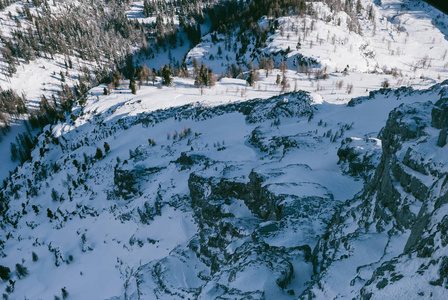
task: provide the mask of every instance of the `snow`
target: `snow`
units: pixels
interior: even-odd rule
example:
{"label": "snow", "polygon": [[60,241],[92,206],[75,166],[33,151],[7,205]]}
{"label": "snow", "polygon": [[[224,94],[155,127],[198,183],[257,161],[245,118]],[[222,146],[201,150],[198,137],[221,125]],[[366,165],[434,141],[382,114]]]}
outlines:
{"label": "snow", "polygon": [[[55,145],[46,145],[49,150],[43,159],[48,162],[57,162],[64,168],[50,177],[48,187],[36,199],[41,211],[37,216],[31,211],[20,221],[20,235],[31,239],[9,241],[4,250],[8,255],[4,263],[13,270],[14,264],[24,259],[30,275],[17,282],[15,294],[33,298],[47,298],[58,293],[64,285],[74,299],[111,297],[123,294],[123,283],[139,266],[168,257],[173,250],[187,243],[197,231],[198,225],[188,210],[184,212],[169,205],[172,195],[187,193],[188,172],[169,166],[156,177],[149,176],[138,184],[146,192],[132,201],[107,200],[108,191],[113,187],[113,167],[119,157],[122,161],[129,158],[129,150],[140,149],[146,154],[142,160],[124,165],[128,170],[167,166],[184,151],[206,156],[213,160],[238,167],[227,175],[231,177],[249,174],[252,169],[257,172],[280,173],[266,182],[272,192],[290,194],[300,197],[314,196],[334,199],[334,203],[351,199],[362,187],[362,183],[340,173],[336,152],[340,145],[321,136],[331,128],[335,131],[342,124],[354,124],[346,134],[357,139],[377,136],[391,109],[404,102],[415,101],[419,96],[402,97],[399,101],[383,94],[352,107],[325,102],[312,104],[316,109],[313,119],[308,122],[306,117],[298,119],[283,119],[278,129],[267,123],[262,128],[267,135],[280,134],[300,137],[303,146],[287,150],[283,155],[269,157],[244,142],[257,125],[246,123],[243,114],[233,112],[205,120],[175,120],[170,118],[150,127],[136,125],[126,129],[116,127],[111,135],[101,135],[100,125],[113,129],[120,119],[125,122],[133,119],[148,111],[165,108],[169,105],[182,105],[203,98],[207,106],[243,100],[240,95],[218,94],[226,81],[206,91],[210,94],[217,93],[216,97],[200,96],[197,90],[188,86],[189,79],[177,79],[176,86],[160,90],[152,86],[142,86],[136,95],[131,95],[126,88],[122,87],[109,96],[100,95],[102,86],[93,89],[85,107],[73,110],[78,117],[75,122],[61,123],[52,127],[53,134],[69,147],[89,137],[89,145],[68,152]],[[88,177],[88,192],[75,189],[75,202],[68,202],[64,186],[67,176],[77,176],[76,168],[68,161],[83,161],[83,153],[94,156],[96,147],[102,147],[105,140],[110,146],[110,152],[90,169]],[[293,247],[305,244],[314,245],[326,226],[317,219],[309,223],[298,224],[301,230],[295,227],[264,238],[269,245]],[[329,275],[332,280],[332,293],[339,294],[355,275],[356,266],[378,260],[376,247],[384,248],[384,243],[372,238],[371,243],[355,246],[364,250],[350,259],[352,267],[345,275]],[[269,282],[268,273],[253,265],[238,274],[234,286],[242,291],[258,289],[271,291],[273,297],[279,297]],[[160,215],[147,225],[141,224],[133,212],[145,202],[153,203],[159,183],[166,192],[161,193],[164,204]],[[84,205],[100,214],[81,218],[75,215],[71,221],[49,223],[45,215],[45,207],[55,211],[60,207],[62,212],[76,210],[76,205]],[[180,286],[197,286],[201,283],[190,278],[188,267],[172,262],[171,268],[185,271],[185,279],[180,272],[168,281]],[[295,264],[302,270],[291,285],[297,292],[303,290],[310,273],[310,266],[298,260]],[[186,125],[199,134],[197,138],[180,140],[167,140],[167,132],[181,131]],[[238,218],[254,218],[247,208],[240,209],[242,203],[235,202],[226,208]],[[66,262],[69,255],[73,255],[73,263],[62,262],[58,268],[54,264],[54,255],[46,250],[50,244],[59,251]],[[51,187],[57,189],[66,199],[63,205],[50,200]],[[228,246],[227,250],[230,255],[245,242],[238,240]],[[435,89],[424,95],[425,101],[430,97],[436,102],[438,95]],[[18,174],[30,174],[32,164],[26,163]],[[31,261],[30,251],[35,251],[39,257],[37,264]],[[26,229],[25,220],[39,225],[33,229]],[[156,147],[148,148],[148,138],[155,138]],[[218,152],[213,144],[220,142],[226,149]],[[20,211],[22,201],[18,201],[10,211]],[[50,275],[44,279],[34,275],[44,271]],[[43,246],[32,247],[35,236]],[[98,276],[101,284],[109,288],[98,290]],[[399,252],[400,246],[391,252],[392,256]],[[84,245],[80,237],[84,232],[86,241]],[[213,174],[219,174],[221,170],[216,171],[208,170]],[[39,157],[37,149],[32,157]],[[254,92],[254,96],[260,94],[269,92]],[[253,285],[239,284],[250,281]],[[326,124],[319,125],[321,118]],[[94,264],[95,268],[85,267]],[[46,141],[40,139],[41,145]]]}
{"label": "snow", "polygon": [[[315,112],[313,118],[281,118],[281,125],[273,126],[270,120],[257,124],[249,124],[242,113],[233,112],[201,120],[168,118],[147,126],[132,123],[143,115],[186,105],[206,108],[258,98],[264,99],[281,94],[281,88],[274,83],[281,70],[273,70],[266,78],[264,70],[258,70],[260,79],[252,88],[243,79],[221,78],[214,87],[201,90],[194,86],[194,78],[174,78],[173,86],[160,88],[146,83],[133,96],[126,80],[109,95],[103,95],[104,84],[91,89],[85,107],[75,106],[72,113],[76,118],[46,128],[59,139],[60,145],[46,142],[45,136],[40,136],[38,146],[33,152],[33,161],[25,163],[11,178],[14,183],[23,185],[14,197],[8,214],[21,213],[23,203],[27,213],[18,220],[17,229],[7,225],[0,233],[4,246],[2,264],[14,271],[15,263],[22,263],[30,274],[19,280],[15,274],[11,275],[16,283],[13,298],[48,299],[61,294],[61,288],[67,287],[71,299],[104,299],[123,296],[128,290],[135,291],[137,287],[126,289],[125,285],[143,269],[149,274],[157,262],[164,266],[164,280],[183,290],[202,288],[199,298],[210,299],[223,293],[214,282],[201,279],[198,274],[209,276],[209,268],[187,246],[201,227],[188,203],[188,175],[197,169],[205,174],[247,183],[250,171],[271,176],[264,183],[273,194],[323,200],[314,203],[321,212],[320,218],[281,220],[286,226],[276,233],[266,233],[261,239],[271,247],[315,246],[336,206],[355,196],[363,188],[363,182],[342,174],[336,153],[343,138],[350,137],[356,142],[370,138],[380,147],[378,136],[391,110],[403,103],[437,101],[439,89],[424,90],[448,77],[447,58],[442,59],[448,44],[445,31],[430,23],[438,14],[435,10],[416,4],[394,0],[384,0],[381,7],[373,6],[377,17],[374,24],[366,19],[366,11],[359,19],[363,35],[346,31],[346,13],[340,13],[327,23],[322,16],[330,13],[327,6],[314,3],[320,15],[300,50],[296,50],[298,35],[290,28],[301,25],[302,21],[293,16],[280,18],[280,24],[285,27],[283,37],[278,30],[271,36],[264,53],[274,53],[291,47],[287,59],[289,68],[285,73],[293,90],[309,90]],[[338,260],[326,274],[326,291],[315,291],[318,298],[354,296],[381,263],[401,254],[409,234],[405,232],[402,236],[389,239],[384,235],[366,234],[347,248],[350,257]],[[18,73],[1,81],[2,88],[12,88],[27,95],[28,107],[36,107],[42,94],[49,95],[60,85],[59,72],[65,70],[62,56],[52,61],[43,58],[19,68]],[[295,297],[282,292],[269,275],[271,271],[267,265],[252,263],[243,267],[231,280],[223,275],[219,282],[242,291],[264,290],[266,299],[291,299]],[[218,74],[226,72],[227,63],[234,63],[234,53],[226,50],[222,42],[213,45],[209,34],[191,51],[186,45],[172,50],[170,55],[178,59],[187,53],[187,64],[194,58],[209,65]],[[230,204],[223,205],[221,212],[234,215],[226,221],[236,224],[250,233],[267,225],[284,226],[278,222],[265,223],[253,214],[241,199],[231,199]],[[143,174],[135,184],[139,191],[129,201],[115,195],[114,171],[119,168],[128,171],[140,170]],[[265,153],[247,142],[249,136],[258,125],[270,143],[275,136],[289,136],[299,145],[286,149],[282,146],[271,153]],[[0,156],[0,179],[5,179],[18,164],[9,162],[9,145],[24,128],[20,120],[14,120],[10,134],[3,138]],[[295,276],[288,286],[297,296],[305,289],[313,273],[312,264],[299,255],[293,262]],[[330,79],[317,80],[295,70],[293,60],[299,54],[316,59],[320,67],[326,67]],[[369,91],[378,89],[386,79],[395,87],[410,86],[423,92],[409,95],[377,94],[352,107],[345,106],[350,99],[368,95]],[[206,156],[212,163],[211,168],[182,169],[173,162],[182,154]],[[110,145],[110,151],[82,172],[74,164],[75,158],[81,166],[85,162],[84,155],[94,156],[97,147],[104,149],[104,141]],[[135,1],[127,16],[145,24],[155,21],[140,14],[142,1]],[[160,52],[153,59],[137,61],[156,68],[170,62],[168,52]],[[47,179],[38,179],[36,161],[47,167],[56,162],[61,168],[59,172],[49,171]],[[430,163],[447,166],[445,147],[431,151]],[[137,211],[155,207],[158,200],[161,204],[160,212],[145,224]],[[169,298],[151,281],[144,281],[148,297]],[[226,248],[226,254],[232,255],[251,238],[244,237],[232,241]],[[335,143],[324,135],[331,129],[334,135],[346,124],[353,124]],[[187,126],[193,131],[187,138],[173,140],[173,131],[181,132]],[[429,186],[433,179],[429,176],[422,176],[406,167],[406,171]],[[26,197],[30,187],[27,178],[38,187],[37,196]],[[402,298],[408,284],[404,280],[393,296]],[[51,201],[52,188],[65,198],[64,202]],[[294,205],[296,198],[286,197],[280,205]],[[414,202],[409,209],[416,214],[421,208],[420,203]],[[2,20],[7,12],[22,4],[18,1],[2,13]],[[49,222],[47,208],[59,217]],[[388,74],[394,67],[402,72],[403,76]],[[416,151],[429,152],[427,144],[421,144]],[[78,75],[74,73],[66,79],[73,84]],[[155,176],[148,170],[155,167],[162,168]],[[345,231],[352,234],[357,226],[352,224]],[[408,262],[410,270],[418,269],[417,263]],[[33,263],[31,252],[37,253],[39,259]],[[413,68],[424,61],[431,66]],[[49,150],[41,158],[38,148]],[[221,58],[217,54],[218,45],[224,50]],[[154,139],[157,145],[149,146],[147,139]],[[259,26],[267,26],[268,19],[262,19]],[[360,279],[351,287],[350,282],[359,275]],[[142,154],[132,159],[130,151]],[[33,212],[32,205],[37,205],[39,213]],[[447,17],[443,15],[437,19],[443,23]],[[3,281],[0,285],[3,289],[10,283]],[[348,94],[347,89],[351,83],[354,89]],[[70,188],[74,201],[68,200]],[[340,73],[348,65],[348,74]],[[392,297],[380,293],[374,297]],[[364,7],[373,2],[365,0]],[[218,58],[210,60],[210,53]],[[342,26],[336,25],[340,17]]]}

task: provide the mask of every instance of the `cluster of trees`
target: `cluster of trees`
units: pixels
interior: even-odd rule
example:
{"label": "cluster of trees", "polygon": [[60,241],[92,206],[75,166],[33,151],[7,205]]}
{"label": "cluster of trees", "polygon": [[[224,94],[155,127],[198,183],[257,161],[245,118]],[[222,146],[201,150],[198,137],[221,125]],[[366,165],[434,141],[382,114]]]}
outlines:
{"label": "cluster of trees", "polygon": [[18,95],[15,91],[10,89],[4,90],[0,89],[0,143],[2,140],[2,135],[5,135],[9,130],[10,116],[16,116],[27,113],[28,111],[25,104],[26,102],[24,95]]}
{"label": "cluster of trees", "polygon": [[[81,99],[91,86],[109,79],[110,70],[117,68],[122,68],[125,63],[122,57],[131,52],[131,46],[139,43],[142,36],[140,26],[128,20],[124,13],[125,9],[131,4],[129,0],[102,0],[92,3],[86,0],[81,3],[59,3],[59,8],[57,14],[50,6],[49,0],[33,0],[18,8],[14,17],[10,12],[9,17],[17,26],[11,31],[9,36],[0,33],[0,39],[2,43],[0,50],[1,55],[7,63],[7,75],[12,76],[17,70],[17,66],[22,63],[27,63],[39,57],[53,58],[57,54],[65,56],[66,76],[69,70],[73,68],[73,58],[89,61],[96,66],[94,81],[91,75],[93,71],[85,67],[80,68],[79,82],[74,87],[70,87],[65,83],[65,76],[61,71],[61,89],[51,101],[42,101],[39,109],[31,113],[30,124],[33,128],[42,127],[49,123],[53,122],[62,116],[61,112],[69,111],[75,101]],[[27,113],[24,96],[19,96],[13,90],[0,91],[0,125],[3,129],[7,128],[10,117],[16,114]],[[3,8],[17,1],[0,1],[0,7]],[[34,12],[33,7],[38,8],[39,13]]]}
{"label": "cluster of trees", "polygon": [[193,46],[199,42],[201,35],[201,30],[199,24],[204,23],[206,15],[206,9],[214,4],[215,1],[211,0],[197,0],[193,1],[183,0],[144,0],[143,5],[143,14],[147,17],[151,16],[156,17],[156,21],[152,28],[152,33],[156,40],[158,46],[166,47],[166,42],[174,46],[177,42],[177,29],[174,21],[177,15],[179,22],[179,27],[184,30],[187,34],[192,46]]}
{"label": "cluster of trees", "polygon": [[241,32],[252,29],[256,26],[256,22],[263,16],[278,18],[285,15],[295,14],[302,15],[312,10],[312,6],[307,3],[309,1],[301,0],[282,0],[278,1],[270,0],[254,0],[250,2],[227,0],[221,2],[209,9],[210,19],[212,22],[212,29],[217,30],[222,33],[230,29],[240,28]]}
{"label": "cluster of trees", "polygon": [[2,10],[6,8],[8,6],[16,2],[18,2],[18,0],[0,0],[0,10]]}
{"label": "cluster of trees", "polygon": [[[53,58],[56,54],[63,55],[65,59],[66,72],[60,72],[61,80],[61,89],[48,99],[42,95],[38,110],[30,112],[29,121],[27,125],[30,131],[17,137],[16,142],[11,144],[11,155],[13,160],[25,161],[29,158],[34,139],[31,134],[31,129],[42,128],[63,118],[65,112],[69,112],[76,101],[82,104],[86,101],[86,92],[94,85],[112,80],[110,75],[113,70],[121,70],[125,74],[129,73],[129,56],[132,66],[131,46],[146,46],[146,35],[148,31],[141,25],[128,19],[125,14],[126,9],[130,7],[132,0],[101,0],[93,2],[85,0],[79,2],[57,3],[58,7],[57,13],[52,9],[49,0],[33,0],[18,8],[16,15],[9,14],[9,18],[16,23],[16,27],[10,32],[10,36],[0,34],[2,45],[0,52],[3,58],[8,63],[7,72],[9,76],[16,72],[18,64],[27,63],[39,57]],[[24,96],[19,96],[13,90],[0,91],[0,124],[4,129],[8,124],[8,119],[15,114],[27,113]],[[79,70],[78,81],[73,87],[65,83],[65,76],[69,75],[69,69],[75,68],[73,60],[76,60]],[[93,70],[82,65],[78,60],[92,62]],[[8,5],[16,1],[1,1],[0,5]]]}
{"label": "cluster of trees", "polygon": [[31,158],[31,150],[36,142],[37,142],[37,139],[32,136],[29,132],[24,132],[26,133],[19,134],[16,138],[16,143],[12,143],[10,144],[11,156],[12,161],[19,161],[21,164]]}
{"label": "cluster of trees", "polygon": [[[172,76],[191,77],[185,64],[176,63],[162,66],[159,70],[134,65],[132,47],[140,49],[137,53],[149,58],[161,47],[178,44],[178,29],[185,30],[192,46],[199,42],[201,37],[201,25],[208,14],[212,24],[212,29],[225,34],[225,50],[237,52],[236,60],[246,54],[249,44],[254,44],[256,49],[265,46],[269,34],[274,33],[280,26],[276,18],[292,14],[317,16],[311,4],[304,0],[254,0],[249,2],[240,0],[226,0],[218,2],[211,0],[143,0],[143,15],[156,17],[156,22],[152,24],[142,24],[128,19],[125,12],[134,1],[128,0],[100,0],[93,2],[89,0],[66,3],[58,2],[59,10],[55,13],[48,0],[32,0],[17,10],[17,15],[8,15],[17,25],[9,37],[0,33],[0,39],[3,43],[0,52],[8,66],[7,70],[10,76],[16,71],[19,63],[27,63],[39,57],[53,58],[57,54],[65,56],[66,73],[61,72],[61,90],[49,99],[43,97],[39,109],[30,114],[30,128],[41,128],[62,118],[65,112],[69,112],[76,101],[82,105],[87,100],[86,93],[91,87],[100,83],[109,84],[106,94],[113,88],[118,88],[121,79],[126,78],[130,80],[129,88],[135,95],[139,86],[150,81],[155,84],[156,76],[161,76],[163,85],[172,85]],[[25,99],[11,91],[0,91],[0,124],[7,124],[8,116],[15,113],[26,113]],[[204,64],[193,61],[195,85],[201,88],[213,86],[216,80],[215,74]],[[333,12],[344,11],[351,15],[360,13],[363,8],[359,0],[321,0],[327,3]],[[258,72],[251,66],[246,76],[241,65],[230,65],[227,76],[245,78],[251,87],[258,79]],[[80,61],[90,61],[94,69],[80,67],[78,81],[73,87],[65,84],[65,76],[69,75],[68,70],[74,68],[73,59],[80,66]],[[266,70],[266,75],[275,67],[272,59],[261,58],[259,67]],[[271,17],[267,27],[260,28],[257,22],[264,15]],[[17,142],[16,149],[27,148],[29,143],[24,138]],[[0,7],[11,4],[16,1],[0,0]],[[284,75],[280,82],[287,89],[289,85]],[[174,25],[176,15],[179,20],[179,28]],[[235,40],[229,37],[238,29]],[[28,156],[18,154],[17,160]],[[38,9],[39,13],[34,12],[33,6]],[[237,44],[241,45],[240,49],[235,48]]]}
{"label": "cluster of trees", "polygon": [[214,86],[216,82],[216,77],[211,68],[207,67],[204,63],[199,67],[198,61],[194,59],[193,62],[194,71],[195,79],[195,83],[194,81],[195,86],[199,87],[202,89],[204,86],[209,87]]}
{"label": "cluster of trees", "polygon": [[78,4],[72,2],[59,5],[59,9],[57,13],[50,6],[47,0],[33,1],[35,7],[39,9],[39,14],[33,13],[27,5],[23,5],[21,9],[17,10],[18,16],[9,16],[17,23],[17,28],[11,31],[11,37],[0,35],[0,38],[4,45],[1,51],[3,57],[8,63],[8,71],[10,75],[14,73],[18,64],[23,62],[27,63],[39,57],[47,57],[52,58],[56,54],[61,54],[67,57],[73,56],[102,65],[120,65],[122,57],[131,51],[130,46],[141,43],[143,27],[137,23],[130,21],[124,13],[131,1],[111,0],[107,1],[103,0],[97,1],[93,4],[85,0]]}
{"label": "cluster of trees", "polygon": [[20,96],[14,91],[10,89],[4,90],[3,91],[0,87],[0,110],[7,113],[12,114],[21,114],[26,112],[25,101],[24,95]]}

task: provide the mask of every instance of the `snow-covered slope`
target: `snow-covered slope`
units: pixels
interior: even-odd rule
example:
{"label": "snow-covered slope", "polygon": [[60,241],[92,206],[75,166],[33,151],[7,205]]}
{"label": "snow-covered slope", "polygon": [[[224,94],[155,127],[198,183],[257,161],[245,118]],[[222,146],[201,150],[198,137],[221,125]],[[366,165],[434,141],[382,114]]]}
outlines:
{"label": "snow-covered slope", "polygon": [[[423,79],[433,83],[447,78],[448,42],[446,38],[448,17],[436,9],[421,1],[406,1],[384,0],[382,1],[360,1],[360,8],[353,6],[350,15],[322,2],[313,3],[314,12],[306,16],[289,16],[278,18],[264,18],[258,22],[258,30],[266,30],[268,35],[265,47],[258,47],[255,42],[257,37],[249,34],[229,35],[211,33],[202,38],[201,43],[188,53],[186,62],[191,63],[194,57],[212,67],[218,74],[227,72],[230,65],[240,63],[244,65],[251,62],[257,67],[263,57],[273,57],[276,65],[285,60],[290,69],[302,73],[306,73],[306,69],[324,69],[330,75],[329,79],[334,87],[335,79],[343,81],[345,86],[351,82],[355,88],[360,86],[368,88],[364,82],[362,73],[377,73],[380,80],[374,86],[379,89],[381,82],[387,79],[392,86],[401,86],[420,85]],[[346,73],[356,73],[356,79],[351,76],[341,79],[332,77],[346,69]],[[307,74],[297,74],[289,79],[306,80]],[[328,89],[326,81],[320,81],[321,88]]]}
{"label": "snow-covered slope", "polygon": [[[408,90],[374,92],[370,97],[355,99],[353,105],[315,104],[307,91],[216,106],[206,106],[198,103],[144,113],[161,90],[145,85],[140,91],[144,98],[136,100],[124,94],[97,96],[103,88],[96,88],[84,108],[75,110],[76,120],[46,128],[32,154],[33,160],[24,164],[8,181],[2,192],[2,266],[10,269],[9,279],[1,284],[12,298],[45,299],[62,295],[62,288],[74,299],[138,298],[143,299],[189,297],[207,299],[219,297],[294,298],[307,288],[316,265],[312,251],[324,234],[337,206],[362,190],[362,177],[343,175],[338,164],[338,149],[345,137],[369,141],[377,137],[391,110],[402,103],[437,101],[447,85],[438,85],[426,91],[418,92]],[[361,235],[361,240],[372,254],[354,259],[349,265],[355,268],[383,254],[382,241],[387,242],[387,235]],[[336,262],[326,272],[326,282],[337,287],[343,296],[350,287],[351,275],[342,276]],[[396,239],[384,261],[400,255],[409,234],[396,232]],[[369,279],[375,269],[373,264],[361,278]],[[167,96],[180,89],[162,89]],[[356,149],[376,149],[361,143]],[[436,147],[428,138],[427,147]],[[356,223],[349,223],[351,230],[356,229]]]}
{"label": "snow-covered slope", "polygon": [[[16,165],[1,164],[5,184],[0,190],[0,289],[5,299],[241,299],[428,298],[443,299],[447,297],[446,187],[447,97],[446,16],[421,1],[361,0],[358,9],[353,1],[353,12],[313,1],[314,14],[258,19],[259,28],[271,28],[265,46],[256,48],[253,36],[243,37],[236,31],[228,35],[213,32],[202,37],[201,43],[189,51],[185,61],[193,74],[193,59],[204,62],[217,73],[228,73],[228,66],[253,62],[254,70],[243,68],[239,78],[221,77],[213,88],[196,88],[193,78],[174,78],[171,87],[162,86],[159,76],[154,83],[143,83],[134,95],[125,79],[106,96],[104,83],[88,91],[85,105],[75,104],[65,120],[45,127],[38,137],[30,159],[6,177]],[[18,69],[17,74],[2,83],[3,88],[23,89],[37,105],[41,93],[52,94],[51,87],[57,86],[65,58],[56,56],[54,60],[41,58]],[[147,65],[169,62],[169,56],[188,52],[185,45],[170,52],[155,53]],[[142,1],[136,1],[126,15],[142,22],[154,22],[141,14]],[[264,56],[272,56],[276,67],[287,69],[256,69]],[[246,82],[250,72],[256,72],[260,78],[251,87]],[[7,15],[25,2],[19,1],[0,13]],[[5,137],[0,151],[7,152],[11,138]],[[74,84],[78,74],[66,79]],[[280,77],[289,84],[277,84]]]}

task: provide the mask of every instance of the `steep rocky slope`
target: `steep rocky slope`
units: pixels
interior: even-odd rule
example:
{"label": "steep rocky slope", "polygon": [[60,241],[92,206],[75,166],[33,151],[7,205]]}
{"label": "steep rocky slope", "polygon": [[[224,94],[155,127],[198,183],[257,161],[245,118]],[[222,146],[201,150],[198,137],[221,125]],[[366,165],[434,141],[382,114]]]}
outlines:
{"label": "steep rocky slope", "polygon": [[[447,98],[440,99],[428,97],[426,101],[401,105],[389,114],[389,118],[380,135],[382,142],[382,155],[381,160],[371,180],[367,181],[362,193],[344,205],[333,217],[326,233],[313,251],[313,261],[317,277],[316,284],[301,297],[314,296],[318,297],[354,296],[364,299],[379,299],[401,297],[410,298],[427,297],[442,298],[447,295],[446,282],[446,257],[447,253],[445,237],[446,228],[447,170],[446,141],[447,113]],[[439,93],[446,96],[446,88]],[[340,273],[344,265],[345,271]]]}
{"label": "steep rocky slope", "polygon": [[[163,86],[159,75],[152,83],[145,81],[132,94],[129,79],[118,80],[112,88],[103,83],[81,96],[59,122],[44,127],[29,158],[22,166],[1,168],[6,179],[0,191],[0,291],[4,299],[300,299],[448,298],[447,221],[445,203],[448,199],[446,149],[448,129],[448,81],[441,82],[446,76],[447,17],[419,1],[361,0],[359,6],[353,1],[311,2],[305,15],[262,16],[249,31],[239,32],[238,26],[227,32],[210,32],[187,54],[188,44],[168,51],[156,51],[146,63],[157,68],[183,57],[192,74],[194,57],[212,67],[216,73],[232,73],[209,88],[195,88],[195,77],[173,77],[172,86]],[[30,99],[38,101],[42,92],[50,96],[64,79],[77,85],[79,74],[64,75],[66,57],[59,57],[59,61],[41,58],[1,83],[6,88],[23,88],[23,81],[34,83],[24,89]],[[145,1],[123,1],[130,10],[119,15],[151,25],[161,21],[142,13]],[[26,1],[18,1],[2,12],[11,31],[24,16],[18,10]],[[251,30],[265,31],[265,45],[259,46]],[[257,70],[264,58],[274,63]],[[259,79],[249,86],[248,78],[257,74]],[[49,5],[54,9],[65,4],[57,1]],[[143,63],[143,55],[133,62]],[[208,29],[206,23],[195,28]]]}
{"label": "steep rocky slope", "polygon": [[[38,139],[38,146],[32,153],[32,160],[16,170],[5,183],[1,193],[1,220],[2,288],[6,297],[41,299],[64,296],[67,292],[72,299],[171,299],[175,298],[226,299],[230,298],[283,299],[312,296],[323,299],[341,296],[378,297],[384,292],[400,292],[399,284],[408,285],[415,280],[414,290],[408,287],[409,292],[444,295],[444,226],[443,211],[445,162],[446,100],[438,100],[446,95],[447,81],[424,91],[409,89],[381,90],[353,100],[348,106],[314,103],[314,96],[307,92],[289,93],[265,99],[258,99],[215,106],[205,106],[198,103],[149,112],[142,108],[152,102],[152,96],[141,99],[101,95],[102,87],[94,88],[86,106],[73,111],[74,117],[67,122],[47,127]],[[156,87],[142,87],[141,93],[160,93]],[[422,274],[420,278],[408,267],[411,263]]]}

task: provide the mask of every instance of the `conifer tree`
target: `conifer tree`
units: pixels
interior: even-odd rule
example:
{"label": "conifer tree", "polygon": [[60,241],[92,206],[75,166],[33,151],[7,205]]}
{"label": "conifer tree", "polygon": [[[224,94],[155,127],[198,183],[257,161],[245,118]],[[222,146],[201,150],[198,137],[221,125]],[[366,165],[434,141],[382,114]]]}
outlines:
{"label": "conifer tree", "polygon": [[253,86],[256,81],[258,81],[259,77],[258,79],[258,73],[254,70],[252,70],[249,74],[249,76],[247,80],[247,83],[251,86]]}
{"label": "conifer tree", "polygon": [[130,80],[129,87],[132,93],[132,94],[136,95],[137,88],[136,86],[136,82],[134,78],[131,78]]}
{"label": "conifer tree", "polygon": [[95,156],[93,157],[96,159],[101,159],[103,156],[102,150],[98,147],[97,147]]}
{"label": "conifer tree", "polygon": [[162,84],[168,86],[170,86],[172,83],[172,73],[171,66],[169,66],[165,65],[162,70]]}

